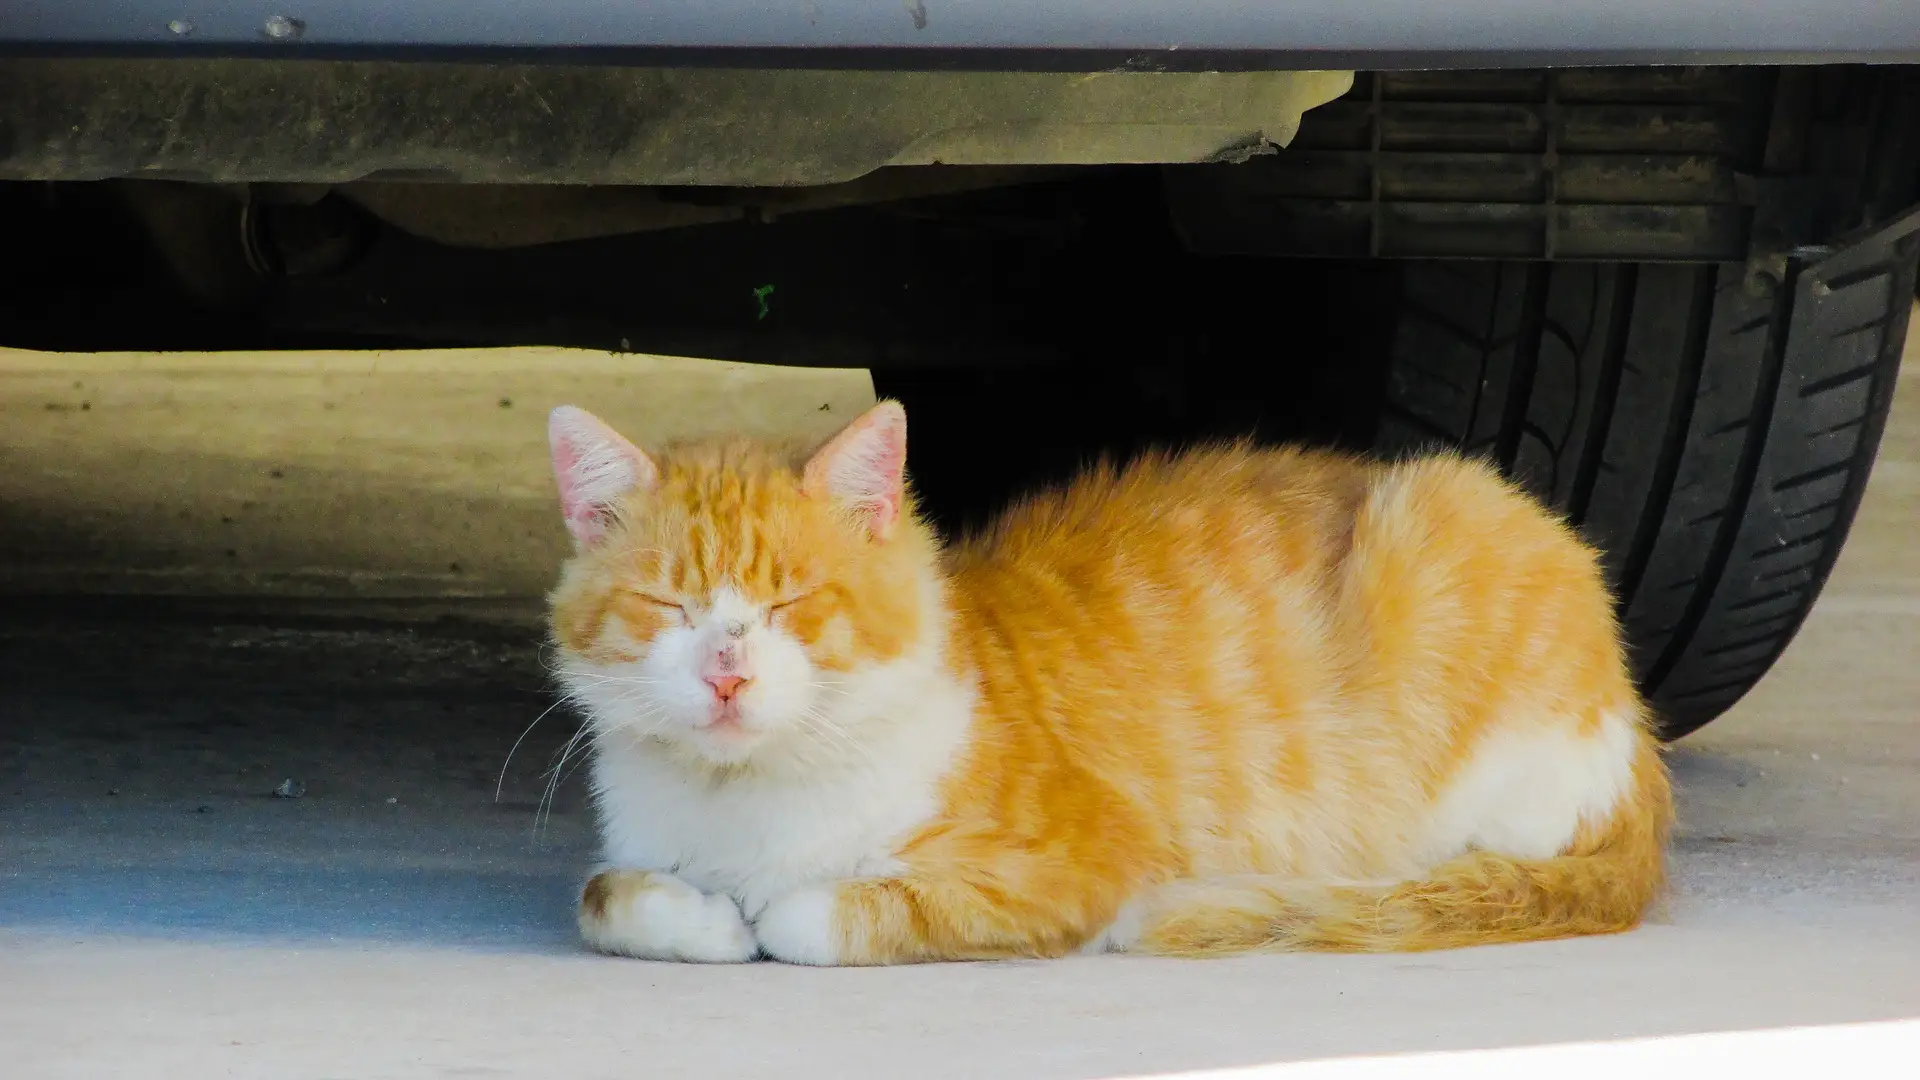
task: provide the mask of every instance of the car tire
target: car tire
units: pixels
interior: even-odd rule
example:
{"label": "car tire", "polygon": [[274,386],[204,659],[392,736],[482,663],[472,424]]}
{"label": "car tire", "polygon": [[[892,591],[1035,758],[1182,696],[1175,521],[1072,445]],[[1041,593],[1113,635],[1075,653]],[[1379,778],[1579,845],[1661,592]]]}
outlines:
{"label": "car tire", "polygon": [[1755,685],[1790,642],[1831,570],[1861,497],[1891,401],[1908,311],[1904,286],[1912,268],[1893,265],[1835,286],[1855,292],[1864,314],[1814,347],[1785,348],[1792,284],[1746,277],[1740,265],[1559,263],[1443,260],[1403,264],[1376,448],[1393,455],[1440,443],[1491,457],[1521,484],[1561,512],[1602,551],[1638,678],[1666,738],[1680,737],[1718,716]]}

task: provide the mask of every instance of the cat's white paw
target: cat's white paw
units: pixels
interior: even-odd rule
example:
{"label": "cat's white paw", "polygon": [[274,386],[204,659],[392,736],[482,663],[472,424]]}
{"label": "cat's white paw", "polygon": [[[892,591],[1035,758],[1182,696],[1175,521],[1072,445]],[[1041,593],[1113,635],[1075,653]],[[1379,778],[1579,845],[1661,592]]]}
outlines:
{"label": "cat's white paw", "polygon": [[833,966],[841,963],[842,938],[835,925],[836,889],[828,886],[801,889],[776,899],[762,911],[754,924],[754,931],[762,951],[772,958],[787,963],[817,966]]}
{"label": "cat's white paw", "polygon": [[741,963],[754,959],[758,950],[753,935],[731,897],[705,894],[673,875],[633,870],[608,870],[595,875],[584,889],[577,918],[583,938],[591,948],[604,952],[647,959],[710,963]]}

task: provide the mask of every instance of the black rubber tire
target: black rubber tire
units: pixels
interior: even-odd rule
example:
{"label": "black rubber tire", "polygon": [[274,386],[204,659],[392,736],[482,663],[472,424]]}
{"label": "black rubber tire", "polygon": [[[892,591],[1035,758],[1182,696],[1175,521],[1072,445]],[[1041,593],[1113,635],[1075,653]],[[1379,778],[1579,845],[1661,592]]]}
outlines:
{"label": "black rubber tire", "polygon": [[1874,318],[1896,347],[1874,349],[1868,362],[1852,347],[1783,350],[1789,289],[1749,290],[1738,266],[1436,261],[1405,263],[1377,449],[1396,454],[1439,442],[1490,455],[1518,480],[1563,513],[1603,551],[1638,677],[1668,739],[1689,733],[1725,711],[1761,678],[1794,635],[1830,572],[1859,502],[1890,404],[1908,307],[1896,302]]}

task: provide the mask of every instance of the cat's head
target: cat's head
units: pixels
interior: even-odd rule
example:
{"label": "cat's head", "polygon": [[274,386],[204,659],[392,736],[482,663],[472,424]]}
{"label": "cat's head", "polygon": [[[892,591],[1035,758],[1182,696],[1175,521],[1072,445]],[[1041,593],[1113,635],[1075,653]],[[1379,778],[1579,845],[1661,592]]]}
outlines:
{"label": "cat's head", "polygon": [[581,409],[563,406],[550,416],[550,439],[563,516],[577,548],[551,598],[552,631],[565,681],[587,708],[600,740],[656,740],[693,762],[734,767],[764,754],[799,754],[857,736],[843,727],[849,688],[874,671],[924,652],[933,627],[935,539],[915,515],[905,483],[905,412],[896,402],[881,402],[810,455],[750,442],[688,444],[648,454]]}

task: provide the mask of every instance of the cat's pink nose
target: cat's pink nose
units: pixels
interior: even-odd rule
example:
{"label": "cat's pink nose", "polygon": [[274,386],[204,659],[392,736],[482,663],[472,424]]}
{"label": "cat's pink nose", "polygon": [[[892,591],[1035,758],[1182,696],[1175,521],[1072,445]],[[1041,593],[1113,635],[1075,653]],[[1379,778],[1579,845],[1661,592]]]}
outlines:
{"label": "cat's pink nose", "polygon": [[749,680],[735,675],[716,675],[706,675],[705,680],[712,688],[717,699],[722,702],[732,701],[737,695],[741,686]]}

